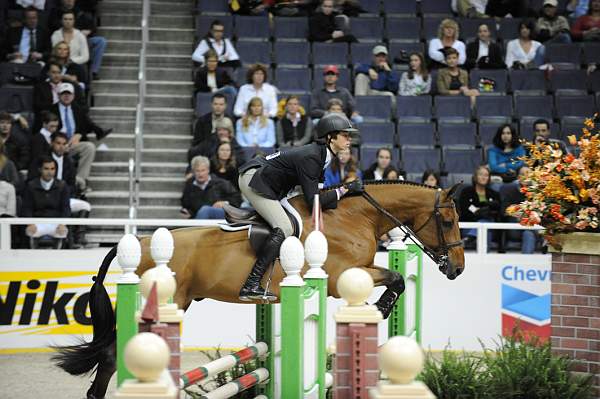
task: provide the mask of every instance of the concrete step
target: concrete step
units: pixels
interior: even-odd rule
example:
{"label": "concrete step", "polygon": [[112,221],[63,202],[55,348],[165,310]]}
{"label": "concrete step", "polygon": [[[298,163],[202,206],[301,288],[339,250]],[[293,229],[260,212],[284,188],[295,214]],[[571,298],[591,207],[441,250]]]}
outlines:
{"label": "concrete step", "polygon": [[[183,149],[187,150],[190,147],[192,138],[187,134],[176,134],[172,129],[169,134],[157,135],[147,135],[143,140],[143,148],[148,149]],[[113,132],[102,141],[111,149],[128,148],[134,148],[135,144],[135,136],[133,132],[129,133],[117,133]],[[88,137],[95,139],[95,135],[91,133]]]}
{"label": "concrete step", "polygon": [[[194,2],[190,1],[164,0],[152,0],[150,6],[150,8],[153,13],[164,14],[165,12],[181,14],[190,14],[194,9]],[[104,0],[101,4],[101,10],[107,13],[125,12],[126,13],[141,13],[142,9],[142,0]]]}
{"label": "concrete step", "polygon": [[[181,214],[179,213],[180,207],[179,205],[170,205],[166,206],[140,206],[138,210],[138,218],[167,219],[181,219]],[[100,205],[93,207],[90,216],[90,217],[99,218],[128,218],[128,205]]]}
{"label": "concrete step", "polygon": [[[145,162],[186,162],[187,158],[187,149],[168,149],[144,149],[142,152],[142,160]],[[126,162],[134,156],[134,148],[112,148],[108,151],[96,152],[95,162],[113,162],[115,161]]]}
{"label": "concrete step", "polygon": [[[194,18],[191,14],[179,14],[173,15],[167,14],[151,15],[149,25],[150,28],[165,28],[194,27]],[[127,26],[141,26],[141,13],[115,13],[110,10],[101,14],[102,22],[102,27]]]}
{"label": "concrete step", "polygon": [[[185,159],[175,162],[149,162],[144,160],[142,163],[142,175],[145,177],[166,177],[179,178],[184,175],[187,165]],[[92,168],[91,175],[96,177],[103,176],[128,176],[128,161],[108,161],[106,162],[94,162]]]}
{"label": "concrete step", "polygon": [[[177,108],[190,108],[192,101],[191,95],[187,94],[147,94],[145,98],[145,103],[146,107]],[[138,93],[94,93],[94,106],[99,107],[117,106],[126,107],[135,107],[138,102]]]}
{"label": "concrete step", "polygon": [[[181,193],[185,184],[184,176],[182,175],[178,177],[142,177],[140,189],[143,191],[156,191],[176,193]],[[128,176],[91,176],[89,182],[94,191],[91,194],[96,191],[129,191],[129,180]]]}
{"label": "concrete step", "polygon": [[[175,132],[179,135],[183,136],[187,136],[188,140],[192,138],[191,123],[186,120],[182,121],[178,120],[164,121],[158,121],[152,120],[152,121],[145,123],[143,133],[144,137],[157,135],[164,136],[166,132]],[[102,126],[109,125],[113,128],[115,132],[124,133],[129,133],[133,134],[135,127],[135,119],[115,119],[111,117],[106,118],[99,116],[94,118],[95,122]]]}
{"label": "concrete step", "polygon": [[[171,41],[183,43],[193,43],[195,39],[195,30],[191,28],[156,28],[150,27],[149,34],[149,39],[151,42],[156,41]],[[112,40],[141,40],[141,27],[135,26],[103,26],[98,29],[98,34],[105,37],[109,42]]]}
{"label": "concrete step", "polygon": [[[194,91],[194,87],[192,82],[169,81],[149,81],[146,85],[146,90],[149,95],[158,94],[172,94],[192,96]],[[137,94],[139,89],[138,80],[101,80],[94,83],[94,95],[101,94],[122,93],[133,94]]]}
{"label": "concrete step", "polygon": [[[147,80],[150,81],[154,80],[165,81],[175,81],[192,82],[192,70],[191,65],[188,67],[147,67]],[[138,80],[138,66],[117,66],[103,65],[100,74],[101,80],[105,79],[114,80]]]}
{"label": "concrete step", "polygon": [[[179,68],[185,68],[189,70],[190,81],[191,79],[192,61],[189,52],[182,54],[147,54],[146,59],[146,64],[148,68],[156,67]],[[139,53],[137,52],[122,53],[114,52],[106,52],[102,61],[112,66],[135,66],[139,65]]]}
{"label": "concrete step", "polygon": [[[147,50],[148,54],[153,56],[170,54],[179,55],[187,55],[190,60],[194,49],[191,43],[168,42],[170,41],[161,42],[157,41],[155,42],[148,43]],[[141,42],[133,40],[114,40],[108,44],[106,52],[109,53],[139,53],[141,46]]]}
{"label": "concrete step", "polygon": [[103,119],[104,120],[121,120],[119,119],[135,120],[136,107],[107,106],[103,107],[97,105],[92,107],[90,111],[90,115],[92,119],[97,120]]}
{"label": "concrete step", "polygon": [[[140,206],[152,207],[159,206],[176,206],[180,205],[181,191],[140,191]],[[117,191],[114,190],[102,191],[95,190],[90,193],[87,196],[93,207],[100,205],[115,205],[128,206],[129,202],[129,190]]]}

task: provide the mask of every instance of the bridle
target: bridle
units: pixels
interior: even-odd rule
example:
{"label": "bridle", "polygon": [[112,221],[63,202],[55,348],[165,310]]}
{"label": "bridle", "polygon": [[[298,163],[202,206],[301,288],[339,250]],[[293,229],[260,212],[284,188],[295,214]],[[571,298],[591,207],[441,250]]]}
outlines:
{"label": "bridle", "polygon": [[[454,208],[454,203],[444,204],[440,204],[440,194],[441,190],[436,190],[434,207],[433,211],[422,225],[414,230],[406,225],[384,208],[369,194],[365,191],[362,191],[361,195],[375,208],[381,213],[393,222],[393,224],[401,230],[405,234],[403,241],[409,238],[431,259],[438,265],[443,272],[448,271],[448,253],[450,249],[454,247],[463,246],[463,241],[461,240],[449,243],[446,242],[443,232],[442,217],[440,209],[445,208]],[[435,248],[431,248],[416,241],[417,233],[423,229],[433,218],[436,224],[437,236],[439,245]]]}

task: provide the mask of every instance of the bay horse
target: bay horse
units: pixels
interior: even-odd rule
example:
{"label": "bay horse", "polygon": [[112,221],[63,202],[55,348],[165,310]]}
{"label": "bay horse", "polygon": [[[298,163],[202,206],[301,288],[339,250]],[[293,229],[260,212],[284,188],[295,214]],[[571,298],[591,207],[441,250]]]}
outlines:
{"label": "bay horse", "polygon": [[[440,269],[451,280],[464,270],[464,253],[458,225],[458,217],[452,197],[458,185],[444,191],[419,184],[400,181],[365,181],[364,194],[342,198],[336,209],[323,212],[323,231],[328,241],[329,254],[324,268],[329,277],[328,284],[329,295],[339,297],[336,283],[340,274],[348,268],[357,267],[369,272],[376,286],[387,286],[386,290],[375,304],[387,318],[399,296],[404,290],[404,281],[401,274],[373,265],[378,238],[400,224],[416,235],[426,253],[439,264]],[[250,245],[246,231],[224,232],[218,227],[193,227],[173,230],[174,252],[169,266],[175,273],[177,285],[174,301],[182,309],[187,309],[193,301],[207,298],[241,304],[238,294],[255,261],[255,254]],[[109,252],[104,259],[90,291],[89,302],[93,328],[93,341],[60,348],[54,358],[60,368],[74,375],[88,374],[96,367],[96,378],[87,393],[87,399],[104,398],[109,381],[116,369],[115,356],[116,323],[112,305],[103,283],[110,264],[116,255],[116,245]],[[301,241],[308,235],[311,222],[311,211],[302,197],[298,195],[289,201],[302,216],[304,228]],[[142,258],[136,272],[140,276],[148,269],[154,267],[150,254],[150,237],[141,237]],[[277,260],[272,275],[271,290],[279,297],[279,284],[285,275]]]}

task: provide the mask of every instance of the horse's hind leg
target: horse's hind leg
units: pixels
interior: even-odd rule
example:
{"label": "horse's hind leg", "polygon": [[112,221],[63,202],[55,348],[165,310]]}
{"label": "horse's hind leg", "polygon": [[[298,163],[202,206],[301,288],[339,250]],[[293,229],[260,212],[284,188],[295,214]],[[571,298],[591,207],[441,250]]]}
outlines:
{"label": "horse's hind leg", "polygon": [[99,362],[97,368],[95,377],[91,387],[87,392],[87,399],[101,399],[105,398],[106,393],[111,378],[116,370],[116,359],[115,342],[106,350],[106,355],[104,359]]}
{"label": "horse's hind leg", "polygon": [[399,296],[404,292],[405,288],[404,278],[400,273],[373,265],[371,265],[362,269],[366,271],[371,275],[376,286],[386,286],[387,288],[383,293],[375,304],[375,305],[386,320],[388,318]]}

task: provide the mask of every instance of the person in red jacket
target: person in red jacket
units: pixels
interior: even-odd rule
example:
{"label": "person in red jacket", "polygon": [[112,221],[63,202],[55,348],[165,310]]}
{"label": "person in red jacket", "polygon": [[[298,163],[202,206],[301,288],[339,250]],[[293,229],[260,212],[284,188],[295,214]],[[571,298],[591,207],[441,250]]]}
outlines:
{"label": "person in red jacket", "polygon": [[587,15],[577,18],[571,29],[571,34],[574,40],[593,41],[600,41],[600,0],[591,0],[590,3]]}

